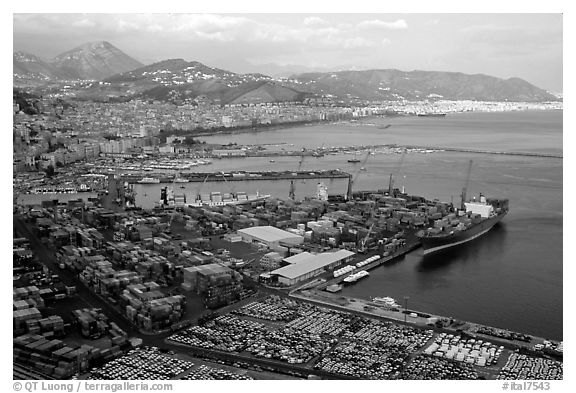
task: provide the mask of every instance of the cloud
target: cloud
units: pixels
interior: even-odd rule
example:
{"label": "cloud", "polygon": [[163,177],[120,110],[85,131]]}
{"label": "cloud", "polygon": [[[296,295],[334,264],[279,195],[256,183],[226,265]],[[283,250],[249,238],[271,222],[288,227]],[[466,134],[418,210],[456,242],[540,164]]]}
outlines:
{"label": "cloud", "polygon": [[463,33],[469,33],[490,32],[500,32],[510,30],[510,27],[504,26],[499,26],[491,24],[484,24],[482,25],[473,25],[464,27],[459,30]]}
{"label": "cloud", "polygon": [[313,16],[311,17],[306,17],[304,20],[304,25],[307,26],[323,26],[328,24],[328,22],[320,17]]}
{"label": "cloud", "polygon": [[[259,59],[264,58],[289,60],[304,54],[309,61],[342,55],[343,50],[366,51],[387,43],[381,36],[377,37],[370,31],[360,32],[356,23],[340,23],[333,25],[318,16],[295,16],[291,19],[254,17],[245,15],[190,14],[15,14],[13,18],[14,34],[17,49],[27,50],[48,57],[52,56],[88,41],[106,40],[135,57],[160,59],[171,57],[182,57],[188,59],[208,60],[222,55]],[[52,37],[53,45],[43,45],[41,49],[33,49],[44,37]],[[401,26],[402,20],[387,24],[391,26]]]}
{"label": "cloud", "polygon": [[525,50],[527,54],[531,51],[535,52],[562,45],[562,28],[542,30],[538,28],[529,29],[518,26],[499,26],[487,24],[485,25],[475,25],[466,27],[460,30],[462,34],[461,35],[468,45],[473,44],[481,45],[493,51],[502,51],[509,50],[516,53],[520,50]]}
{"label": "cloud", "polygon": [[393,22],[387,22],[380,20],[376,19],[374,20],[366,20],[359,23],[358,26],[359,29],[389,29],[393,30],[402,29],[407,29],[408,25],[404,19],[400,19]]}
{"label": "cloud", "polygon": [[86,27],[91,28],[95,27],[95,25],[94,21],[87,19],[82,19],[72,23],[72,26],[77,27],[83,28]]}
{"label": "cloud", "polygon": [[354,37],[356,38],[351,38],[343,40],[343,45],[345,49],[349,49],[366,48],[374,46],[374,43],[371,41],[361,37]]}

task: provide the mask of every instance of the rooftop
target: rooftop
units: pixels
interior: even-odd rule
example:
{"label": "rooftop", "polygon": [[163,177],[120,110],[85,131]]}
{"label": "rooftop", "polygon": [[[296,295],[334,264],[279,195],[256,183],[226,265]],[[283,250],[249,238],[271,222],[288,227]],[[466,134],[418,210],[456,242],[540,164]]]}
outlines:
{"label": "rooftop", "polygon": [[218,263],[210,264],[185,268],[184,270],[191,273],[196,272],[207,275],[218,274],[228,273],[232,270]]}
{"label": "rooftop", "polygon": [[271,226],[257,226],[255,227],[247,228],[238,230],[238,233],[242,233],[251,236],[255,237],[267,242],[272,242],[290,239],[303,239],[302,236],[297,235]]}
{"label": "rooftop", "polygon": [[291,264],[287,266],[272,271],[271,274],[285,277],[291,279],[293,279],[315,270],[323,268],[335,262],[350,257],[356,253],[346,250],[337,250],[339,251],[323,253],[315,255],[309,254],[309,257],[305,259],[300,256],[300,262]]}
{"label": "rooftop", "polygon": [[303,253],[296,254],[292,256],[282,259],[286,262],[290,264],[293,264],[305,262],[312,260],[316,258],[316,255],[312,254],[308,252],[301,252]]}

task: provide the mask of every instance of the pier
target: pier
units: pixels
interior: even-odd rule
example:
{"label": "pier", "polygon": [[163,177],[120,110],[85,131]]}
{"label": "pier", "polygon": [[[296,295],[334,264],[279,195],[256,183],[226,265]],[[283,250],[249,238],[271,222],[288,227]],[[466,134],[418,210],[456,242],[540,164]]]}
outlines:
{"label": "pier", "polygon": [[[375,145],[345,146],[325,148],[327,147],[312,148],[301,151],[248,151],[244,157],[295,157],[306,156],[319,158],[328,155],[333,154],[355,152],[367,150],[384,149],[395,150],[396,153],[401,153],[402,150],[412,150],[416,152],[457,152],[477,154],[485,154],[544,158],[554,158],[561,159],[564,157],[560,154],[554,154],[530,152],[522,152],[496,151],[480,149],[472,149],[456,147],[436,146],[406,145],[388,144],[379,144]],[[216,156],[211,154],[210,158],[237,158],[239,157]]]}
{"label": "pier", "polygon": [[[365,270],[368,271],[382,265],[390,263],[393,261],[403,257],[408,253],[419,248],[422,245],[416,240],[409,243],[387,256],[383,256],[379,259],[357,269],[355,271]],[[327,280],[319,284],[314,288],[318,290],[323,290],[330,285],[341,284],[348,273],[335,278],[331,275]],[[370,253],[364,254],[362,260],[364,260],[372,256],[380,254],[372,252]],[[359,259],[356,263],[360,261]]]}
{"label": "pier", "polygon": [[455,147],[453,148],[448,147],[428,146],[418,146],[406,145],[404,146],[397,146],[397,147],[409,149],[417,149],[438,150],[454,152],[459,152],[479,154],[492,154],[499,155],[520,156],[529,157],[552,158],[557,158],[561,159],[564,157],[562,155],[556,154],[534,153],[530,152],[515,152],[499,151],[495,151],[476,149],[468,149]]}
{"label": "pier", "polygon": [[[324,170],[320,171],[316,170],[314,171],[285,171],[239,172],[233,172],[227,173],[223,172],[205,173],[180,173],[180,179],[184,179],[190,182],[210,182],[260,180],[297,180],[320,179],[347,179],[351,176],[346,172],[338,170]],[[140,182],[144,176],[127,175],[123,175],[121,180],[130,183],[148,184]],[[174,183],[175,177],[160,176],[155,178],[161,183]],[[150,173],[145,177],[154,177],[154,173]]]}

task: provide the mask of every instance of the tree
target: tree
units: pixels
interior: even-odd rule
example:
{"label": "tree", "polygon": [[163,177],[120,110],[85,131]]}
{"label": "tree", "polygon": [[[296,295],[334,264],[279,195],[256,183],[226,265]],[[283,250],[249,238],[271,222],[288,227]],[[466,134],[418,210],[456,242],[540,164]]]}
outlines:
{"label": "tree", "polygon": [[45,172],[47,177],[50,178],[54,176],[55,172],[54,166],[51,163],[50,166],[49,164],[45,170]]}
{"label": "tree", "polygon": [[192,136],[188,135],[189,136],[186,136],[183,142],[184,144],[188,145],[192,145],[197,143]]}

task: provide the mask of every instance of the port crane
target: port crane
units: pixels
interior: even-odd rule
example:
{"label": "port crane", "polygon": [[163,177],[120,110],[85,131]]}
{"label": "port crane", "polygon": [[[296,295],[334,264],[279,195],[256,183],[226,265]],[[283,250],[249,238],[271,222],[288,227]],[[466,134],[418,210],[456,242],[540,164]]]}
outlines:
{"label": "port crane", "polygon": [[351,201],[352,197],[352,190],[354,182],[356,181],[359,174],[362,168],[366,163],[370,155],[370,151],[367,151],[366,155],[363,159],[360,166],[358,168],[354,174],[355,175],[349,175],[348,188],[347,187],[346,199]]}
{"label": "port crane", "polygon": [[462,210],[466,210],[466,206],[465,205],[467,190],[469,183],[471,172],[472,165],[473,161],[471,160],[470,159],[469,163],[466,177],[465,184],[462,190],[461,199],[461,208]]}
{"label": "port crane", "polygon": [[[174,204],[174,209],[172,214],[171,215],[168,227],[168,229],[171,229],[172,224],[175,218],[176,217],[180,215],[177,211],[175,206]],[[176,183],[176,179],[180,177],[180,174],[177,172],[174,176],[172,186],[173,194],[175,191]],[[168,193],[168,190],[165,192]]]}
{"label": "port crane", "polygon": [[197,199],[202,197],[200,195],[202,189],[205,184],[207,180],[210,175],[211,174],[207,174],[202,183],[198,189],[197,194],[195,197],[193,202],[196,202]]}
{"label": "port crane", "polygon": [[376,223],[373,223],[370,228],[368,232],[365,237],[361,240],[360,247],[358,250],[360,253],[364,253],[366,251],[366,247],[365,246],[372,231],[375,224]]}
{"label": "port crane", "polygon": [[[293,200],[295,200],[295,193],[296,187],[293,179],[292,181],[291,179],[289,193],[289,198]],[[301,170],[305,157],[305,156],[306,155],[302,154],[296,172],[298,172]],[[302,153],[304,153],[304,151],[303,149]]]}
{"label": "port crane", "polygon": [[223,178],[228,187],[230,187],[230,192],[233,194],[235,194],[235,185],[233,185],[227,180],[224,172],[221,172]]}
{"label": "port crane", "polygon": [[389,188],[388,192],[389,196],[393,196],[394,190],[394,178],[398,176],[399,172],[404,160],[406,153],[406,149],[404,149],[399,163],[398,164],[393,173],[390,174],[389,184]]}

